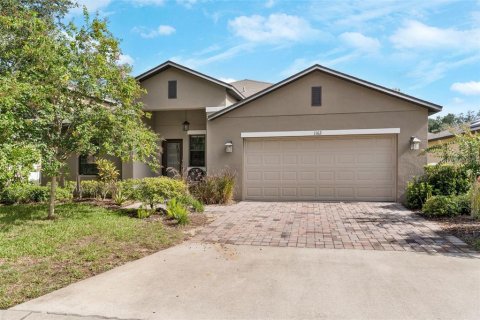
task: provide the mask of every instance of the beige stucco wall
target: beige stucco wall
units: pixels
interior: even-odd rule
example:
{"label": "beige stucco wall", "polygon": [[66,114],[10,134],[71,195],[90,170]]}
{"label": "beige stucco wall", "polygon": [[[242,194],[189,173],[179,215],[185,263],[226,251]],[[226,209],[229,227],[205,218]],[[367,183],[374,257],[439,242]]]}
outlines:
{"label": "beige stucco wall", "polygon": [[[427,140],[427,121],[428,113],[426,109],[405,101],[317,71],[306,76],[280,89],[213,120],[207,122],[207,160],[209,172],[214,172],[228,166],[238,172],[236,199],[242,199],[241,193],[243,165],[243,140],[240,136],[241,132],[258,131],[281,131],[389,128],[401,128],[397,138],[397,147],[398,159],[397,194],[398,200],[402,200],[406,183],[414,176],[422,173],[423,167],[427,162],[426,155],[420,155],[421,151],[410,151],[409,138],[415,136],[422,140],[421,147],[425,149]],[[311,107],[311,86],[322,86],[322,107]],[[233,153],[225,153],[223,144],[230,139],[235,147]]]}
{"label": "beige stucco wall", "polygon": [[[158,110],[177,110],[198,109],[208,107],[226,106],[227,94],[226,88],[222,86],[175,68],[170,68],[141,82],[141,86],[147,90],[146,94],[142,96],[141,100],[144,104],[145,110],[155,111]],[[177,99],[168,99],[168,80],[177,80]]]}

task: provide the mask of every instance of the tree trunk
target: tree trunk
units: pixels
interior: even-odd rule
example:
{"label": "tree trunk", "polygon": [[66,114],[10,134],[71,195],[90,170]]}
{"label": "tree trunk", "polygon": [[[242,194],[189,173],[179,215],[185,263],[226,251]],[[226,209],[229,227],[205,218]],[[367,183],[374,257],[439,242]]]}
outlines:
{"label": "tree trunk", "polygon": [[57,182],[57,178],[56,176],[52,176],[51,178],[50,195],[49,206],[48,215],[48,219],[54,219],[55,217],[55,206],[56,194]]}

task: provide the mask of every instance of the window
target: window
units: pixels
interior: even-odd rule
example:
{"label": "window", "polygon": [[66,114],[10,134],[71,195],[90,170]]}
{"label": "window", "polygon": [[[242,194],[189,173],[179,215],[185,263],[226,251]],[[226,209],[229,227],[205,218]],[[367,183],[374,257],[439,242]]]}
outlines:
{"label": "window", "polygon": [[190,135],[189,138],[189,166],[194,167],[204,167],[205,165],[205,135]]}
{"label": "window", "polygon": [[170,80],[172,81],[168,81],[168,99],[176,99],[177,97],[177,81],[175,80]]}
{"label": "window", "polygon": [[93,156],[84,155],[80,155],[82,156],[79,156],[79,174],[82,175],[98,175],[98,170],[97,165]]}
{"label": "window", "polygon": [[318,86],[314,87],[312,87],[311,94],[311,99],[312,97],[311,104],[313,106],[321,106],[322,102],[322,87]]}

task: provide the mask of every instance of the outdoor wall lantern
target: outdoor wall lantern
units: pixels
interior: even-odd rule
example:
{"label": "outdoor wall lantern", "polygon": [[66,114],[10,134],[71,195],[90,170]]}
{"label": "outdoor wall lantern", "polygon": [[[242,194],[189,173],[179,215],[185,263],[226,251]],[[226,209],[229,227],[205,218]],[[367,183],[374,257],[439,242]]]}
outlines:
{"label": "outdoor wall lantern", "polygon": [[231,141],[227,141],[225,144],[225,152],[228,153],[232,153],[233,151],[233,143]]}
{"label": "outdoor wall lantern", "polygon": [[182,125],[183,125],[183,131],[188,131],[189,129],[189,127],[190,123],[188,121],[184,121]]}
{"label": "outdoor wall lantern", "polygon": [[414,136],[413,135],[410,139],[410,149],[413,150],[419,150],[421,140]]}

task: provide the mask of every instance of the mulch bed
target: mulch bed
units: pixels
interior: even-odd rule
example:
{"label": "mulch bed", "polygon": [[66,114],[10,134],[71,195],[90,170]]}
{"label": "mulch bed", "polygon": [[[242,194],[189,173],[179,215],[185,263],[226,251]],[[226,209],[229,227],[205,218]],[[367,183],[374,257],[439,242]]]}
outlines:
{"label": "mulch bed", "polygon": [[430,220],[437,222],[445,233],[455,236],[471,246],[476,250],[480,252],[480,219],[476,219],[469,216],[456,216],[458,217],[444,218],[427,218]]}

